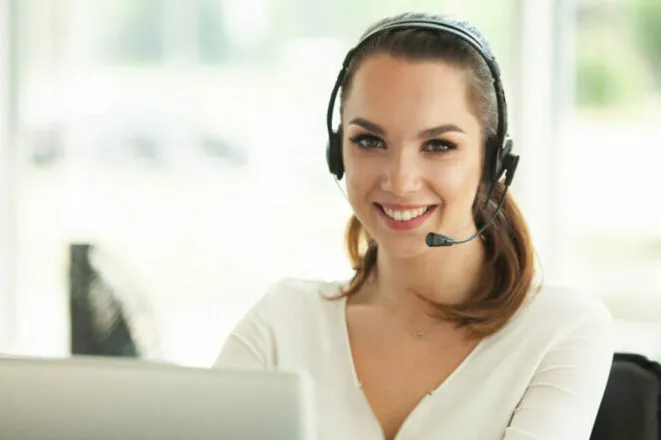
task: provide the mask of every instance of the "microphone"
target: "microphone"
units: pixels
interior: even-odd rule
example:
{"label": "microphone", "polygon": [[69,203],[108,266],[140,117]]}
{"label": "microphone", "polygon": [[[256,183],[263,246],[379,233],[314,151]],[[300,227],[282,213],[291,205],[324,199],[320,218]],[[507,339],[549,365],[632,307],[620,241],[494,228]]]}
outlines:
{"label": "microphone", "polygon": [[428,233],[426,237],[426,244],[430,247],[448,247],[456,244],[460,244],[468,242],[478,237],[493,223],[504,204],[505,198],[514,176],[514,173],[518,164],[519,157],[514,155],[508,155],[506,162],[506,170],[505,187],[499,203],[496,209],[490,218],[477,232],[465,239],[461,240],[454,240],[453,238],[440,234],[432,232]]}

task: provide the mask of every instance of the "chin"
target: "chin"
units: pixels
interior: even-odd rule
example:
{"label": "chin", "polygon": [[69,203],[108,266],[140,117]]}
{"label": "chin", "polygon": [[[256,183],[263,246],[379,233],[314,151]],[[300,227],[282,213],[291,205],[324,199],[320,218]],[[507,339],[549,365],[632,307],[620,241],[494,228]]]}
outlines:
{"label": "chin", "polygon": [[393,237],[384,237],[379,234],[381,236],[374,237],[380,252],[386,252],[390,258],[401,259],[409,259],[422,255],[430,250],[425,241],[426,234],[411,234],[407,236]]}

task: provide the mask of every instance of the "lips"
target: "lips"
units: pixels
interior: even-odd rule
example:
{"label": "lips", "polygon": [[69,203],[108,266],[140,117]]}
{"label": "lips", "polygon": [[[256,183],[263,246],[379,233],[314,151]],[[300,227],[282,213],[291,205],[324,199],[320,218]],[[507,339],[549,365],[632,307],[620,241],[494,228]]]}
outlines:
{"label": "lips", "polygon": [[402,210],[397,210],[391,209],[385,206],[381,205],[383,210],[388,216],[397,221],[408,221],[424,215],[431,206],[424,206],[419,208]]}
{"label": "lips", "polygon": [[383,204],[375,203],[374,205],[377,212],[390,229],[399,230],[411,230],[420,226],[435,210],[438,205],[403,205]]}

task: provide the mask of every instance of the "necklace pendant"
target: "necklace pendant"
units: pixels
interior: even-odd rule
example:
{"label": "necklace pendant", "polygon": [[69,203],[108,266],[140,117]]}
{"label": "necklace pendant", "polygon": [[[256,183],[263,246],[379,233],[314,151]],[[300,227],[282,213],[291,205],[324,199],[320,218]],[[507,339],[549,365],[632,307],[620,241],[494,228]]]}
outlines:
{"label": "necklace pendant", "polygon": [[417,339],[421,339],[425,336],[425,332],[423,328],[416,333],[416,337]]}

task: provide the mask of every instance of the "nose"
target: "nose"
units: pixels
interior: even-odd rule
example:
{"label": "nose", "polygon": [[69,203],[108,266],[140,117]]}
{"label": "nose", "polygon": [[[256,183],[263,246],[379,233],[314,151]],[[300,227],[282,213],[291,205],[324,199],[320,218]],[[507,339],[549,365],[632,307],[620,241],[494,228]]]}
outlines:
{"label": "nose", "polygon": [[382,189],[393,194],[395,197],[404,197],[418,191],[421,186],[421,171],[415,154],[414,149],[401,149],[398,151],[394,151],[388,156],[386,165],[384,168],[384,174],[382,182]]}

